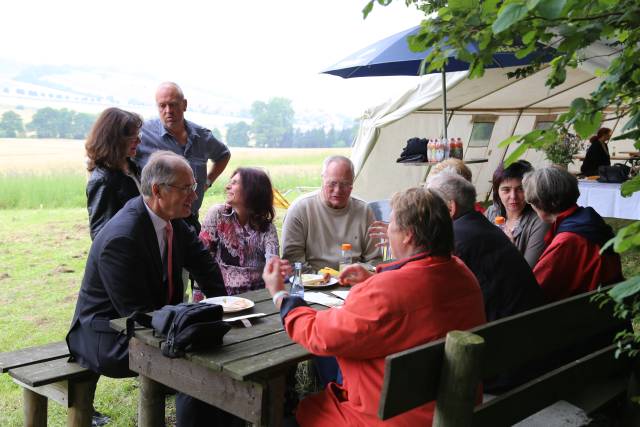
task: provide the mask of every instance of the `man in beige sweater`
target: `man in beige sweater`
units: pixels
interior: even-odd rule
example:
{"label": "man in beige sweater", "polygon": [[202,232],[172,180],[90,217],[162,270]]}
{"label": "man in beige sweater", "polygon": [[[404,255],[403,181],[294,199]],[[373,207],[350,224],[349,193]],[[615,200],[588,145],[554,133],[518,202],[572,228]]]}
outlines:
{"label": "man in beige sweater", "polygon": [[321,189],[298,198],[289,209],[284,221],[282,235],[283,257],[291,263],[302,261],[304,272],[316,271],[324,267],[338,268],[341,243],[348,243],[352,244],[353,262],[379,262],[381,258],[380,250],[376,248],[374,239],[369,237],[367,230],[374,220],[374,214],[365,201],[351,196],[354,177],[353,163],[345,156],[330,156],[323,163]]}

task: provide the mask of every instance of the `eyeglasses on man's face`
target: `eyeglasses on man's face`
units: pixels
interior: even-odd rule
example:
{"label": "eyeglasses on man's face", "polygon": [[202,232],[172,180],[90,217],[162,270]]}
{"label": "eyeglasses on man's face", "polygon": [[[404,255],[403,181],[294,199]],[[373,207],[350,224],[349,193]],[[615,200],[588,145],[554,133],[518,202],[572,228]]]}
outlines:
{"label": "eyeglasses on man's face", "polygon": [[348,190],[352,189],[353,185],[353,183],[348,181],[327,181],[323,183],[326,187],[332,190],[336,188],[338,188],[341,190]]}
{"label": "eyeglasses on man's face", "polygon": [[197,182],[193,182],[195,183],[183,186],[178,186],[171,184],[165,183],[161,184],[175,189],[183,193],[184,194],[190,194],[191,192],[195,192],[197,188]]}

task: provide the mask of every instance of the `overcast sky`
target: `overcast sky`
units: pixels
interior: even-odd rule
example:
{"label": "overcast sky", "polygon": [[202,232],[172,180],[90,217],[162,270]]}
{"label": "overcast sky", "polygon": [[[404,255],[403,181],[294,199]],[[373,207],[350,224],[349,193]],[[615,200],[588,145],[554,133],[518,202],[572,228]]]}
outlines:
{"label": "overcast sky", "polygon": [[372,78],[344,80],[338,77],[318,74],[322,70],[357,50],[378,40],[419,23],[422,15],[399,0],[388,7],[376,7],[367,19],[363,20],[361,11],[366,0],[213,0],[209,1],[125,0],[99,1],[83,0],[14,0],[3,3],[3,21],[0,27],[0,57],[38,64],[64,64],[106,66],[112,68],[145,72],[161,80],[174,80],[181,84],[204,87],[216,92],[231,93],[248,101],[276,96],[285,96],[293,99],[297,108],[316,106],[349,114],[358,114],[367,107],[381,102],[407,85],[407,78]]}

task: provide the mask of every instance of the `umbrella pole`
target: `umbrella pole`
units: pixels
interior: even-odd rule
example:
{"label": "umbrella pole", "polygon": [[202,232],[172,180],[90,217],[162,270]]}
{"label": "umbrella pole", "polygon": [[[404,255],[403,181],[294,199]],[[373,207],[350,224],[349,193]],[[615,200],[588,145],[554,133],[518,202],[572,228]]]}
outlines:
{"label": "umbrella pole", "polygon": [[447,131],[447,103],[446,96],[447,92],[446,85],[446,73],[443,67],[442,72],[442,90],[443,108],[442,112],[443,120],[443,136],[446,140],[448,138]]}

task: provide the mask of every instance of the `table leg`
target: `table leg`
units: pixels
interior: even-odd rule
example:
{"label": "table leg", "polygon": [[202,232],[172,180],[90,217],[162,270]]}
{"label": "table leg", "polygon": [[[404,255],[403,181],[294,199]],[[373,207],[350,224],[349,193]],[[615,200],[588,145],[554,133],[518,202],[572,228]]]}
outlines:
{"label": "table leg", "polygon": [[165,396],[164,392],[165,388],[162,384],[156,382],[146,376],[140,375],[139,378],[140,390],[140,394],[138,412],[138,427],[161,427],[165,425]]}
{"label": "table leg", "polygon": [[285,397],[286,379],[286,375],[282,374],[269,380],[267,384],[268,390],[268,397],[266,400],[266,408],[264,408],[263,413],[266,414],[266,425],[273,427],[282,426],[283,422],[284,403]]}

